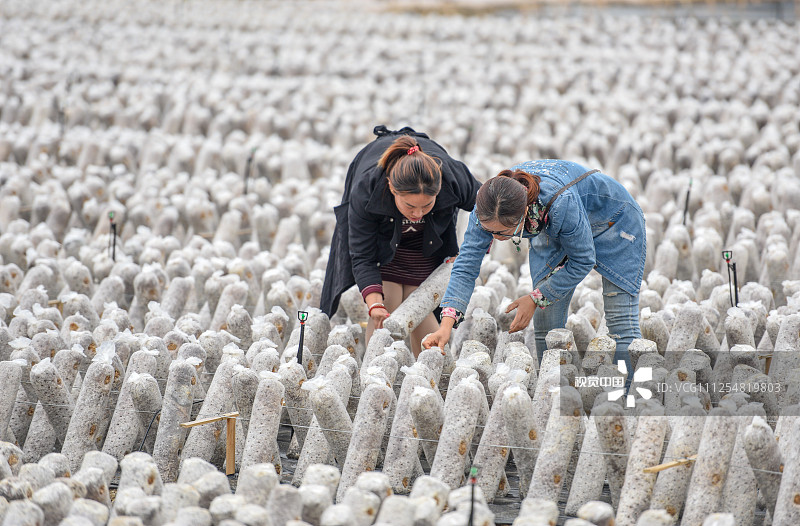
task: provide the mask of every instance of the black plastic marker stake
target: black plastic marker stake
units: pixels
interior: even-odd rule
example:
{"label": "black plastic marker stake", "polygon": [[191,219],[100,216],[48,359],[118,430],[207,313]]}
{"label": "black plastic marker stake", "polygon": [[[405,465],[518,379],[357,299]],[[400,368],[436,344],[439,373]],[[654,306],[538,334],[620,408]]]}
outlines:
{"label": "black plastic marker stake", "polygon": [[732,258],[732,251],[728,250],[722,252],[723,259],[725,259],[728,272],[729,282],[729,292],[731,304],[734,307],[738,306],[739,301],[738,290],[738,279],[735,262],[731,262]]}
{"label": "black plastic marker stake", "polygon": [[247,160],[245,169],[244,180],[244,192],[245,196],[248,192],[249,180],[251,174],[251,170],[254,154],[257,149],[256,147],[252,148]]}
{"label": "black plastic marker stake", "polygon": [[691,192],[692,182],[692,178],[690,178],[689,181],[689,186],[687,190],[684,209],[683,218],[683,225],[686,225],[686,221],[688,212],[690,198]]}
{"label": "black plastic marker stake", "polygon": [[112,261],[115,261],[117,231],[116,224],[114,221],[114,211],[109,212],[110,230],[110,234],[111,238],[108,243],[111,245],[111,253]]}
{"label": "black plastic marker stake", "polygon": [[297,363],[303,366],[303,360],[304,334],[305,322],[308,317],[308,312],[304,311],[298,311],[298,319],[300,322],[300,331],[299,344],[297,356]]}
{"label": "black plastic marker stake", "polygon": [[473,526],[474,516],[475,494],[475,490],[477,479],[478,468],[474,466],[470,470],[471,497],[469,518],[468,522],[468,526]]}

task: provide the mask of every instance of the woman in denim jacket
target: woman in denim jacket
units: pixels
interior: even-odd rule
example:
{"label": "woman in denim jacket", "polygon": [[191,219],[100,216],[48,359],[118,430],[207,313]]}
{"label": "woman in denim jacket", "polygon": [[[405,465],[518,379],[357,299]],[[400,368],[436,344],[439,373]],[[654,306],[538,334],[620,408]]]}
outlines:
{"label": "woman in denim jacket", "polygon": [[609,334],[617,343],[614,361],[625,360],[628,371],[632,371],[627,349],[633,339],[641,337],[638,320],[638,296],[644,272],[646,249],[644,216],[639,206],[625,188],[612,178],[597,171],[589,172],[579,164],[562,160],[538,160],[519,164],[491,179],[481,187],[442,303],[441,327],[424,341],[424,347],[444,346],[449,340],[452,329],[461,320],[469,302],[483,259],[493,240],[512,240],[519,250],[522,237],[529,240],[529,259],[533,288],[532,292],[513,301],[506,312],[517,311],[509,332],[524,330],[533,317],[537,351],[540,363],[546,346],[545,337],[551,329],[565,327],[571,298],[577,286],[594,267],[602,275],[604,310]]}

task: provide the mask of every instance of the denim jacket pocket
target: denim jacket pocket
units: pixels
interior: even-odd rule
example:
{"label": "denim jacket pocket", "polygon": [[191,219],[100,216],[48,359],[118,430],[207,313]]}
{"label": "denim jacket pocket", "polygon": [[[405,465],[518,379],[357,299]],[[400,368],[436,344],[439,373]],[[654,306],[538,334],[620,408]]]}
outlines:
{"label": "denim jacket pocket", "polygon": [[592,237],[595,238],[614,226],[614,225],[618,223],[624,214],[629,203],[621,202],[618,210],[605,218],[602,219],[591,224]]}

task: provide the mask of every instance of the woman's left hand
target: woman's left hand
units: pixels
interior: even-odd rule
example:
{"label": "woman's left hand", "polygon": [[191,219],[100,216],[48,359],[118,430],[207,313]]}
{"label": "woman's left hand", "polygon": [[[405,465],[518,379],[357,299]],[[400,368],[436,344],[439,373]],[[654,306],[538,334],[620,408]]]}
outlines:
{"label": "woman's left hand", "polygon": [[530,323],[536,308],[536,306],[533,300],[529,295],[521,297],[509,304],[505,313],[509,313],[515,309],[518,309],[515,317],[510,326],[509,332],[512,333],[524,330]]}

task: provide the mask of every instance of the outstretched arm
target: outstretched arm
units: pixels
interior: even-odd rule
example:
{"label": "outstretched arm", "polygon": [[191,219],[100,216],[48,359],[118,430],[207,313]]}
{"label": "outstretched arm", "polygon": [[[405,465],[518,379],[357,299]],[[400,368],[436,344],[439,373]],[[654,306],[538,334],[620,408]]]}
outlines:
{"label": "outstretched arm", "polygon": [[422,345],[428,348],[434,346],[443,347],[449,340],[451,331],[456,322],[455,318],[446,314],[451,310],[461,314],[465,312],[475,286],[475,282],[480,272],[481,263],[491,244],[492,236],[477,226],[477,217],[474,210],[469,215],[469,221],[462,245],[453,267],[447,289],[441,304],[443,312],[442,322],[438,331],[424,340]]}

